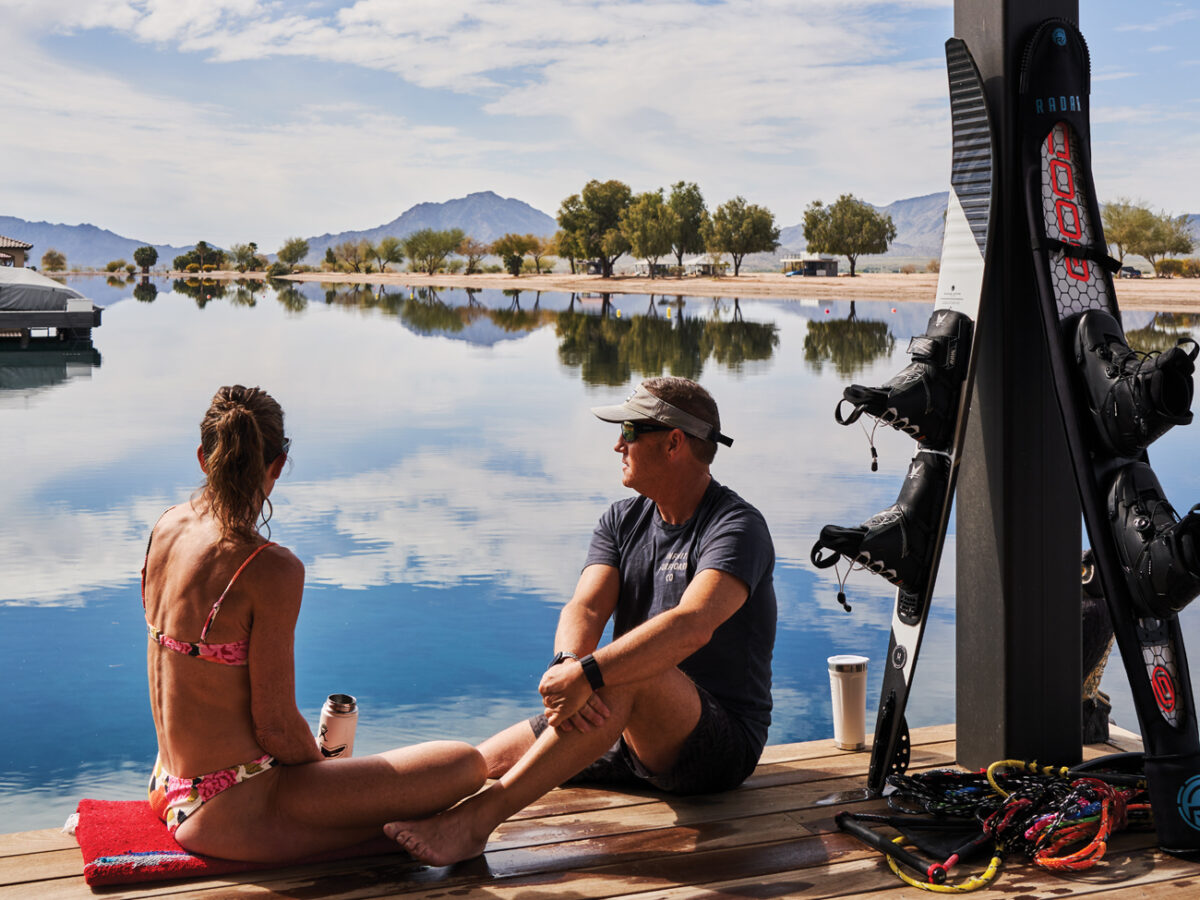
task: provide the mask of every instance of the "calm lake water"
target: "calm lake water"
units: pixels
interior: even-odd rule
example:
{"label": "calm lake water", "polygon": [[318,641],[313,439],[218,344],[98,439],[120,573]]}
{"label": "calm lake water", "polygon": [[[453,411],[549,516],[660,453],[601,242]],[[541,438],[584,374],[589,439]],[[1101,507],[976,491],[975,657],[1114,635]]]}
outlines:
{"label": "calm lake water", "polygon": [[[557,614],[573,589],[594,523],[608,503],[622,496],[614,427],[593,419],[589,406],[620,401],[642,377],[668,373],[697,378],[713,392],[735,445],[718,453],[713,474],[762,510],[775,537],[778,614],[772,743],[832,735],[826,656],[854,651],[871,657],[868,719],[873,722],[893,592],[879,577],[857,572],[849,585],[853,613],[838,608],[832,570],[816,571],[807,558],[822,524],[858,522],[893,502],[913,448],[907,436],[879,431],[880,471],[873,474],[862,429],[837,427],[831,413],[846,381],[879,384],[906,363],[907,339],[925,328],[930,304],[844,303],[550,294],[302,286],[205,287],[157,280],[155,290],[82,278],[80,288],[106,309],[92,348],[68,352],[0,351],[0,454],[6,478],[0,500],[0,672],[9,748],[0,760],[0,832],[59,826],[81,797],[139,798],[156,750],[145,685],[145,633],[137,582],[149,528],[164,508],[187,498],[201,480],[194,456],[200,418],[217,386],[235,382],[266,387],[283,404],[293,457],[276,489],[272,537],[294,549],[308,569],[296,647],[298,703],[314,726],[324,697],[334,691],[356,694],[362,710],[356,747],[363,753],[440,736],[476,741],[538,710],[536,684],[550,655]],[[912,726],[950,722],[954,716],[954,535],[950,536],[908,714]],[[1176,429],[1154,447],[1156,470],[1177,508],[1200,498],[1191,430]],[[1125,322],[1150,342],[1173,341],[1180,319],[1131,312]],[[1104,682],[1120,724],[1136,729],[1122,670],[1114,655]],[[1189,633],[1200,631],[1194,607],[1183,614]]]}

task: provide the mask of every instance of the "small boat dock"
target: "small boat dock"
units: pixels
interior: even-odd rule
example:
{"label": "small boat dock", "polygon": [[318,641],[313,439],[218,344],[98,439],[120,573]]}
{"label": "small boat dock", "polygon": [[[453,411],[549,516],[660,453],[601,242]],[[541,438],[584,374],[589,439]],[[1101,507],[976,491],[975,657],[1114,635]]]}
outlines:
{"label": "small boat dock", "polygon": [[36,331],[48,337],[52,331],[61,340],[90,340],[92,329],[101,326],[102,308],[95,305],[78,291],[28,268],[0,267],[0,339],[15,339],[27,343]]}
{"label": "small boat dock", "polygon": [[[901,883],[876,853],[834,827],[834,816],[839,810],[882,811],[887,805],[881,800],[822,806],[818,800],[864,786],[870,753],[836,751],[831,740],[769,746],[756,771],[742,787],[727,794],[685,798],[574,788],[554,791],[497,830],[484,856],[450,868],[421,867],[402,855],[354,859],[207,879],[90,889],[83,880],[81,854],[73,839],[56,829],[0,836],[0,898],[168,897],[189,900],[225,898],[438,898],[442,900],[546,900],[562,898],[622,898],[642,900],[682,900],[686,898],[909,898],[934,896]],[[1147,900],[1200,895],[1200,865],[1169,856],[1156,849],[1153,833],[1123,832],[1114,837],[1103,860],[1094,868],[1074,874],[1056,874],[1015,859],[1007,860],[995,882],[970,896],[1016,900],[1085,896],[1103,900]],[[914,729],[910,771],[952,766],[955,753],[955,726],[936,726]],[[1110,743],[1085,747],[1085,758],[1141,748],[1137,736],[1114,728]]]}

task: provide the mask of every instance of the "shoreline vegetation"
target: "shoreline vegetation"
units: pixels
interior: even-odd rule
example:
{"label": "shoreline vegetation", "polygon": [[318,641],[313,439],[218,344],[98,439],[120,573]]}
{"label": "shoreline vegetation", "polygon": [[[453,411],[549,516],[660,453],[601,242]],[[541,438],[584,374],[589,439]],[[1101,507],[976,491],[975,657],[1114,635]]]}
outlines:
{"label": "shoreline vegetation", "polygon": [[[695,276],[650,278],[643,275],[616,275],[608,277],[562,273],[510,275],[506,274],[428,274],[407,271],[376,273],[305,272],[281,276],[281,280],[335,284],[362,284],[425,287],[491,289],[576,293],[599,297],[603,293],[786,300],[797,301],[847,300],[910,302],[934,301],[938,276],[934,273],[861,273],[853,277],[789,277],[779,273],[745,272],[738,276],[707,277]],[[1122,309],[1140,309],[1161,312],[1200,312],[1200,278],[1144,278],[1115,280],[1117,299]],[[181,279],[265,279],[264,272],[241,273],[230,270],[203,273],[155,272],[150,274]]]}

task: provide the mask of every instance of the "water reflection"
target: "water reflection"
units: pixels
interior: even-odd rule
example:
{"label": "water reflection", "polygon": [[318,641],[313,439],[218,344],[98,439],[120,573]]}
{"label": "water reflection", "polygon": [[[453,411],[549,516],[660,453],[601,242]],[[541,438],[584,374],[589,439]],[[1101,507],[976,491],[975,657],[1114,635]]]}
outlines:
{"label": "water reflection", "polygon": [[831,361],[838,375],[844,378],[857,374],[877,359],[891,355],[895,347],[895,338],[886,321],[858,318],[855,301],[850,301],[847,318],[811,322],[804,340],[805,360],[819,373],[826,361]]}
{"label": "water reflection", "polygon": [[[622,496],[614,429],[596,421],[587,408],[619,399],[641,378],[667,371],[700,378],[713,392],[736,446],[719,451],[713,473],[761,509],[776,541],[779,612],[772,742],[828,736],[831,722],[825,656],[840,652],[885,655],[892,597],[887,584],[865,585],[850,617],[835,604],[833,575],[812,570],[806,555],[820,526],[886,507],[911,455],[911,439],[880,433],[881,472],[870,474],[863,435],[831,419],[850,358],[868,384],[885,381],[905,360],[899,337],[919,333],[930,313],[928,304],[805,304],[680,297],[418,289],[379,285],[151,280],[153,303],[141,283],[107,299],[103,367],[38,388],[38,403],[6,404],[23,391],[0,392],[0,455],[11,478],[0,502],[0,681],[13,687],[0,702],[0,714],[23,738],[0,764],[0,815],[10,830],[58,825],[80,796],[137,797],[153,754],[153,735],[145,699],[145,641],[137,577],[149,528],[165,506],[185,500],[201,479],[195,460],[198,418],[220,383],[263,384],[284,404],[294,452],[276,491],[273,538],[293,548],[307,567],[304,607],[297,633],[297,697],[311,719],[328,692],[346,689],[360,697],[362,752],[435,736],[477,740],[532,710],[558,612],[576,580],[595,521],[609,502]],[[953,708],[953,534],[946,553],[908,717],[912,725],[943,723]],[[1156,469],[1171,495],[1200,497],[1200,481],[1184,428],[1156,443]],[[887,341],[845,341],[871,352],[827,351],[816,367],[800,349],[835,322],[882,325]],[[1148,316],[1126,318],[1129,329],[1175,327]],[[877,693],[881,668],[872,665],[869,686]],[[97,278],[83,289],[116,291]]]}
{"label": "water reflection", "polygon": [[558,313],[555,321],[559,358],[567,366],[579,369],[584,382],[596,385],[624,385],[638,372],[643,377],[665,373],[701,380],[705,363],[711,358],[733,371],[740,371],[745,362],[769,360],[779,343],[778,328],[773,322],[744,321],[738,299],[733,301],[734,319],[685,317],[683,297],[677,298],[673,308],[681,311],[670,318],[659,315],[652,294],[646,313],[640,316],[618,317],[610,314],[612,300],[605,294],[598,314],[573,311],[573,307]]}
{"label": "water reflection", "polygon": [[135,300],[145,303],[152,303],[157,298],[158,290],[158,286],[147,278],[143,278],[141,282],[136,285],[133,291],[133,296]]}
{"label": "water reflection", "polygon": [[0,395],[0,405],[16,394],[22,404],[35,394],[73,379],[90,378],[93,370],[101,365],[101,356],[90,341],[61,342],[56,339],[34,339],[25,343],[11,339],[0,339],[0,391],[11,396]]}
{"label": "water reflection", "polygon": [[1189,313],[1155,313],[1148,323],[1139,328],[1127,330],[1126,337],[1131,348],[1141,352],[1161,352],[1174,347],[1179,339],[1193,337],[1193,332],[1200,327],[1200,315]]}

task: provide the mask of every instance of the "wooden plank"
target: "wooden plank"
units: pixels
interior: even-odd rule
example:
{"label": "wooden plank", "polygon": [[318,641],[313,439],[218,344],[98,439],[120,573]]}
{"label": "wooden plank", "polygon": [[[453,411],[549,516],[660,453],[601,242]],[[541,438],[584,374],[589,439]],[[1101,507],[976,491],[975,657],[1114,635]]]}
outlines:
{"label": "wooden plank", "polygon": [[7,856],[77,847],[76,839],[56,828],[42,830],[4,834],[0,834],[0,860]]}
{"label": "wooden plank", "polygon": [[[507,849],[489,849],[485,867],[491,878],[544,877],[547,873],[651,856],[673,856],[698,850],[738,846],[786,838],[797,839],[833,830],[833,808],[817,808],[788,814],[756,815],[726,822],[701,822],[695,825],[635,831],[639,823],[627,823],[622,834],[580,838],[577,830],[572,840],[530,845],[528,829],[524,845]],[[391,880],[388,890],[422,890],[431,879],[440,884],[464,885],[478,880],[468,863],[465,876],[461,866],[454,870],[432,870],[392,857],[378,860],[331,863],[316,867],[292,868],[278,875],[291,891],[299,879],[351,877],[362,868],[371,868],[375,880],[387,874]],[[170,893],[206,891],[213,882],[204,882],[202,887],[189,887],[186,882],[169,889]],[[49,896],[74,896],[77,885],[61,884]],[[43,874],[48,878],[63,874],[60,867],[51,872],[48,859]],[[76,871],[80,870],[77,850],[66,863]],[[251,873],[243,877],[261,884],[265,873]],[[865,854],[871,851],[847,842],[846,847]],[[862,807],[883,809],[882,800]],[[222,890],[228,890],[228,882],[221,881]],[[144,896],[142,890],[129,896]],[[849,841],[839,834],[838,841]]]}
{"label": "wooden plank", "polygon": [[[647,792],[619,793],[583,788],[557,790],[498,830],[484,857],[445,869],[427,868],[397,856],[280,869],[199,881],[169,882],[104,890],[105,896],[195,898],[285,896],[364,898],[390,896],[532,900],[562,896],[663,898],[780,895],[896,897],[917,893],[901,885],[877,854],[834,829],[833,814],[846,806],[817,806],[817,801],[835,792],[862,788],[870,755],[837,751],[828,740],[768,748],[758,769],[743,787],[727,794],[695,798],[669,798]],[[1114,843],[1109,862],[1069,881],[1034,867],[1009,865],[995,889],[976,893],[980,897],[1105,893],[1105,898],[1145,899],[1200,884],[1195,866],[1152,851],[1153,837],[1125,835]],[[0,836],[0,900],[19,897],[75,898],[94,896],[80,877],[81,857],[71,838],[53,830]],[[952,725],[914,731],[913,770],[953,764]],[[1085,749],[1086,758],[1131,748],[1138,736],[1115,728],[1112,743]],[[882,800],[856,804],[855,809],[881,809]]]}
{"label": "wooden plank", "polygon": [[[569,865],[570,855],[557,866],[521,874],[496,874],[492,854],[449,869],[407,869],[402,865],[354,866],[350,863],[326,865],[315,871],[290,870],[270,880],[261,873],[191,885],[163,885],[154,893],[122,891],[105,895],[120,898],[169,896],[183,900],[207,900],[212,897],[237,898],[273,895],[316,897],[334,896],[346,900],[399,896],[521,898],[604,897],[638,888],[668,887],[732,875],[746,877],[763,872],[805,867],[834,857],[863,858],[870,852],[842,834],[827,834],[791,841],[690,853],[670,852],[646,856],[643,850],[634,849],[624,856],[602,853],[605,864],[586,869]],[[78,884],[63,880],[40,885],[37,897],[52,900],[79,897]],[[0,888],[0,898],[7,900],[28,894],[6,894]]]}
{"label": "wooden plank", "polygon": [[[1094,869],[1070,875],[1058,875],[1025,863],[1008,862],[990,887],[969,893],[971,897],[986,900],[998,898],[1033,900],[1037,898],[1102,895],[1103,900],[1149,900],[1167,896],[1178,898],[1197,895],[1188,889],[1200,888],[1200,871],[1195,864],[1169,857],[1142,843],[1125,850],[1116,850]],[[896,900],[900,897],[929,897],[934,895],[903,885],[879,858],[835,863],[830,865],[749,878],[614,895],[613,900],[713,900],[719,898],[801,896],[815,900],[822,898],[853,897],[857,900]]]}
{"label": "wooden plank", "polygon": [[[825,756],[837,756],[864,755],[869,762],[869,751],[846,751],[838,749],[831,738],[811,741],[766,746],[760,759],[760,764]],[[912,746],[955,740],[955,725],[936,725],[911,729],[910,738]],[[868,747],[873,743],[873,734],[866,737],[866,743]],[[867,768],[864,764],[864,775]]]}
{"label": "wooden plank", "polygon": [[[248,885],[236,889],[232,896],[251,896],[250,882],[270,885],[271,889],[288,893],[316,878],[324,882],[335,881],[347,888],[337,896],[376,896],[379,879],[387,881],[386,893],[426,891],[431,883],[446,888],[464,889],[480,881],[475,867],[482,861],[488,883],[539,880],[561,873],[621,861],[618,866],[644,857],[695,858],[695,852],[775,842],[783,838],[797,840],[820,835],[841,845],[841,851],[868,856],[873,852],[833,830],[833,806],[803,809],[784,814],[762,815],[752,804],[753,814],[739,819],[706,822],[704,803],[694,802],[698,823],[672,827],[669,819],[678,818],[667,803],[659,803],[668,818],[646,824],[641,809],[636,821],[622,821],[619,832],[610,827],[598,830],[612,833],[581,837],[586,828],[576,825],[560,832],[533,821],[505,827],[524,833],[510,834],[508,850],[492,842],[485,859],[449,870],[425,869],[393,858],[328,864],[317,867],[291,868],[273,877],[264,873],[240,876]],[[222,896],[230,896],[229,880],[192,886],[185,882],[156,890],[201,897],[215,884],[220,887]],[[50,896],[77,896],[72,885],[60,885]],[[606,892],[628,889],[621,880],[612,888],[613,876],[605,876]],[[860,805],[864,809],[883,809],[885,804],[879,800]],[[363,884],[362,869],[372,872]],[[146,896],[139,890],[127,896]],[[678,806],[689,805],[687,801],[675,801]],[[610,811],[596,811],[594,815],[605,815]],[[350,891],[350,882],[360,886]]]}

